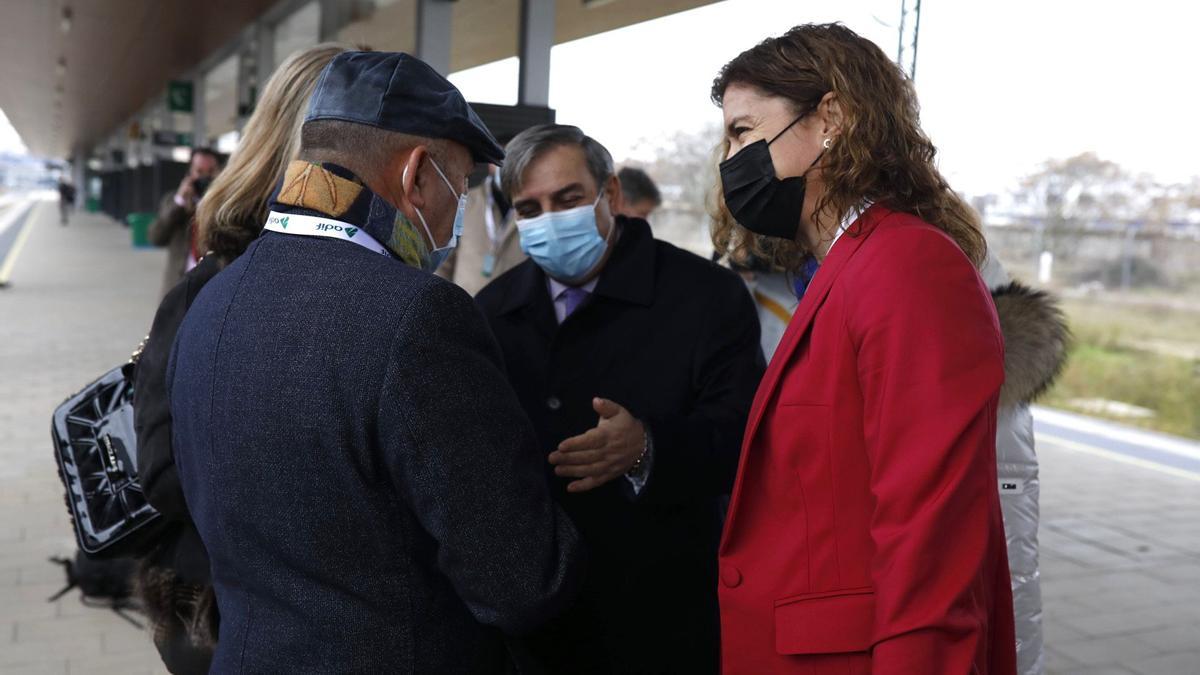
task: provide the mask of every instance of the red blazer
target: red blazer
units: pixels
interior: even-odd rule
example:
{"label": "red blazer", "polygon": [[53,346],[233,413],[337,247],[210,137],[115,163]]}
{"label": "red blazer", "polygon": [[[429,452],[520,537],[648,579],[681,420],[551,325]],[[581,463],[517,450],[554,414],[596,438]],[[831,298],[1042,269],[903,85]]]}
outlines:
{"label": "red blazer", "polygon": [[889,673],[918,675],[1015,673],[1015,651],[1012,600],[998,492],[994,448],[998,391],[1003,381],[1003,344],[990,294],[971,263],[949,237],[920,219],[875,205],[835,244],[797,309],[758,390],[745,435],[740,466],[720,550],[720,600],[724,675]]}

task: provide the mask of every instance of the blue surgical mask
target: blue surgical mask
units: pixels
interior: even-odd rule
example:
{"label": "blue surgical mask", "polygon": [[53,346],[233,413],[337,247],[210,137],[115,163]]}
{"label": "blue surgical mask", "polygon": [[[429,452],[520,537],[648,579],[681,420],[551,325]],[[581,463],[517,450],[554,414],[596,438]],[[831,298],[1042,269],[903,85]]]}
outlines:
{"label": "blue surgical mask", "polygon": [[[458,193],[432,157],[429,158],[437,172],[453,195],[457,196],[458,202],[457,209],[452,229],[452,236],[446,245],[437,248],[436,243],[429,227],[420,209],[415,209],[433,248],[429,251],[428,260],[422,266],[424,270],[431,273],[435,272],[456,247],[457,243],[463,232],[465,211],[467,204],[467,195]],[[397,211],[398,219],[402,215]],[[408,171],[406,166],[404,172]]]}
{"label": "blue surgical mask", "polygon": [[[516,220],[522,250],[552,278],[565,282],[583,279],[591,272],[603,257],[608,247],[608,240],[600,236],[597,227],[595,209],[603,195],[602,190],[595,203],[563,211],[548,212],[536,217]],[[609,238],[615,228],[615,223],[609,229]]]}

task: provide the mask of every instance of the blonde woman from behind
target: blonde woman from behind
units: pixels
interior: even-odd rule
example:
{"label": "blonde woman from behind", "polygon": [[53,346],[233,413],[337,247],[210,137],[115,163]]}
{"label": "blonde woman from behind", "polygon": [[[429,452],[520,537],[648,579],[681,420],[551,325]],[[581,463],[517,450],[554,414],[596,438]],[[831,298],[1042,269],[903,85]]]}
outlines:
{"label": "blonde woman from behind", "polygon": [[165,384],[168,355],[179,326],[200,289],[235,258],[259,235],[266,218],[268,197],[299,149],[299,135],[309,99],[322,70],[338,54],[350,48],[335,44],[323,44],[294,53],[283,61],[267,83],[256,108],[245,127],[239,147],[197,207],[196,219],[198,248],[207,255],[162,299],[137,369],[135,408],[141,484],[148,500],[163,515],[168,527],[153,549],[145,552],[135,581],[153,626],[152,635],[165,664],[172,673],[207,673],[217,641],[218,614],[209,573],[209,560],[184,503],[171,447],[172,422]]}

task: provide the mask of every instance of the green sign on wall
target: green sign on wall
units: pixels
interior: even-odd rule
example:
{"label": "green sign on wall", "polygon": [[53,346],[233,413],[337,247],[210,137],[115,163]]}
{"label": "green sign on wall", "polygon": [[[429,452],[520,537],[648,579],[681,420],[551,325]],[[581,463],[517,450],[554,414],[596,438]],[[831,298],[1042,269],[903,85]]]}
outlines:
{"label": "green sign on wall", "polygon": [[168,83],[167,94],[167,100],[168,110],[172,112],[193,113],[193,83],[190,81],[172,81]]}

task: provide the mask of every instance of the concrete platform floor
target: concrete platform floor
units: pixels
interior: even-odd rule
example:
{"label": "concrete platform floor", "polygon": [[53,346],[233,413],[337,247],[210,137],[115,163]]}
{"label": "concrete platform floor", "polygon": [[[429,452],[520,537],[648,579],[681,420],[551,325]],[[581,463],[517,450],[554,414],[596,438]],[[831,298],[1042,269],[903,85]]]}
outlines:
{"label": "concrete platform floor", "polygon": [[[47,562],[49,556],[71,554],[74,545],[51,452],[48,430],[51,411],[65,397],[126,358],[147,331],[155,309],[165,257],[161,251],[132,249],[127,229],[102,216],[76,213],[68,227],[60,227],[55,202],[41,202],[34,207],[30,235],[13,269],[11,286],[0,291],[0,673],[165,673],[148,636],[109,612],[83,607],[74,593],[53,604],[45,600],[63,585],[62,570]],[[1042,547],[1048,670],[1052,673],[1188,675],[1200,673],[1200,482],[1116,461],[1045,441],[1039,447],[1042,460]]]}

